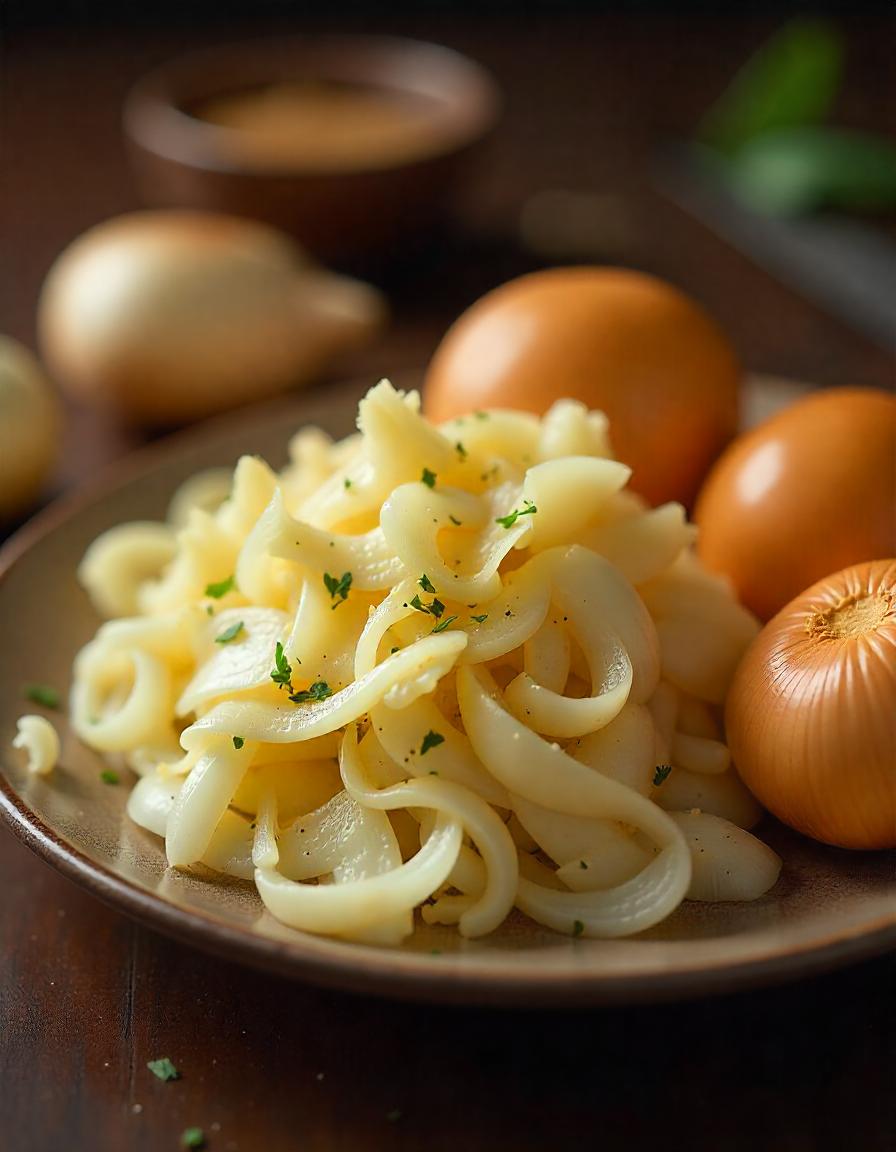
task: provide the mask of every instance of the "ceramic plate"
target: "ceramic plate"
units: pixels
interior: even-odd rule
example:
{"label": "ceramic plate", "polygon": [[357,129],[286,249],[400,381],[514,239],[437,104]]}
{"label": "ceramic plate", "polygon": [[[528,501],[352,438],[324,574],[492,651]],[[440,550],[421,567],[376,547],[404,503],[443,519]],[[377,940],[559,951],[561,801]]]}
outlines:
{"label": "ceramic plate", "polygon": [[[783,874],[776,887],[761,900],[743,904],[685,904],[662,925],[636,938],[616,941],[575,940],[554,934],[515,914],[499,932],[481,941],[464,941],[451,929],[420,926],[412,941],[399,949],[387,950],[307,936],[283,927],[266,912],[250,884],[167,869],[160,841],[130,823],[125,814],[126,788],[102,784],[100,758],[80,745],[59,713],[63,747],[60,765],[49,778],[30,778],[10,744],[18,715],[34,708],[22,699],[25,682],[49,683],[65,691],[74,652],[93,635],[98,622],[74,576],[87,544],[102,530],[122,521],[160,517],[178,483],[197,469],[233,463],[242,452],[260,453],[277,467],[284,463],[287,438],[302,423],[314,422],[339,435],[350,430],[360,385],[297,398],[218,420],[145,451],[100,485],[48,509],[7,544],[0,563],[0,610],[4,654],[0,668],[0,809],[17,835],[55,867],[109,903],[154,927],[210,951],[319,984],[409,998],[530,1005],[667,1000],[735,989],[823,970],[896,947],[896,871],[893,854],[850,854],[803,840],[770,821],[759,832],[784,858]],[[769,391],[751,391],[751,412],[767,409]]]}

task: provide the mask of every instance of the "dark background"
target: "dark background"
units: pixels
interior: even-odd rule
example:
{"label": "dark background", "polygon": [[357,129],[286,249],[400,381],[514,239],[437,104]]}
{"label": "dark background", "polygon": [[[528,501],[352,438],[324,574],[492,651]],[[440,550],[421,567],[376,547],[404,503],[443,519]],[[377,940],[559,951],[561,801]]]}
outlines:
{"label": "dark background", "polygon": [[[512,1013],[402,1006],[314,991],[200,955],[137,927],[72,887],[0,830],[0,1145],[11,1152],[173,1150],[187,1124],[205,1127],[211,1152],[331,1152],[627,1149],[702,1152],[888,1152],[894,1129],[894,970],[887,959],[782,988],[691,1004],[631,1010]],[[470,54],[493,72],[506,95],[505,118],[452,234],[413,277],[390,287],[395,323],[381,341],[342,368],[369,377],[423,366],[451,318],[484,290],[541,262],[519,239],[519,213],[533,193],[556,187],[606,194],[620,214],[599,258],[651,270],[693,292],[723,324],[750,369],[828,384],[893,385],[893,362],[883,351],[773,279],[674,205],[655,187],[651,157],[663,139],[686,136],[736,67],[794,8],[785,5],[401,4],[242,2],[51,3],[47,0],[1,0],[0,328],[33,346],[35,305],[42,277],[60,249],[91,223],[138,206],[119,134],[119,105],[129,86],[144,70],[190,47],[278,30],[343,29],[398,32],[441,41]],[[847,83],[837,111],[839,121],[896,135],[894,20],[890,4],[830,4],[848,39]],[[140,439],[94,414],[72,407],[57,487],[80,482]],[[184,1070],[181,1082],[161,1085],[146,1073],[145,1061],[166,1053]]]}

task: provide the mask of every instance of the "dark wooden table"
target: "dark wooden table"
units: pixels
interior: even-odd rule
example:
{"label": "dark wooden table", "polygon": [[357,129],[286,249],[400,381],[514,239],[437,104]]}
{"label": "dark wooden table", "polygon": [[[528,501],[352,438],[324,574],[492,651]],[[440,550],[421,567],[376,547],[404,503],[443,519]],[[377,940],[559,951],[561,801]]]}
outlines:
{"label": "dark wooden table", "polygon": [[[890,1148],[895,1127],[893,965],[885,959],[788,987],[702,1003],[629,1010],[507,1013],[399,1005],[319,992],[201,955],[136,926],[75,889],[0,830],[0,1147],[17,1152],[175,1149],[185,1127],[202,1126],[212,1152],[541,1149],[821,1150]],[[649,151],[665,135],[685,133],[740,57],[770,29],[768,23],[581,17],[458,21],[432,16],[378,27],[436,38],[469,52],[493,69],[508,96],[505,123],[463,211],[463,229],[423,268],[392,283],[396,323],[380,344],[342,367],[371,377],[423,364],[452,315],[491,285],[539,263],[518,241],[517,222],[528,197],[550,187],[592,191],[608,198],[614,223],[600,241],[605,259],[644,267],[674,280],[702,299],[730,332],[750,368],[817,381],[892,386],[893,362],[863,339],[783,288],[652,191]],[[5,41],[0,148],[0,328],[33,344],[34,305],[41,280],[56,251],[87,225],[135,205],[118,132],[119,101],[129,82],[148,66],[186,47],[241,31],[142,31],[138,33],[85,31],[17,33]],[[865,23],[850,30],[850,82],[841,112],[845,119],[892,129],[892,24]],[[72,409],[57,487],[70,486],[132,446],[136,438],[89,413]],[[183,1072],[179,1082],[163,1084],[146,1071],[147,1059],[169,1055]]]}

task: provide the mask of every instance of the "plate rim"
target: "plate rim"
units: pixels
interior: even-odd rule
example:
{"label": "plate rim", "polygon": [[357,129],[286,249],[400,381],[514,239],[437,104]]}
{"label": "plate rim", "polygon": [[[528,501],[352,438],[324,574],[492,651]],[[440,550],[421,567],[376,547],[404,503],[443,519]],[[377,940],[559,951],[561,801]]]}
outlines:
{"label": "plate rim", "polygon": [[[823,935],[789,946],[786,952],[765,951],[741,961],[726,960],[663,972],[580,972],[471,966],[452,962],[452,953],[443,953],[438,960],[419,953],[373,947],[299,933],[288,941],[251,933],[197,909],[183,909],[96,862],[42,820],[0,770],[0,817],[18,839],[57,871],[113,908],[152,928],[224,960],[236,961],[322,987],[405,1000],[534,1008],[657,1003],[695,999],[736,992],[819,974],[896,950],[896,910],[868,922],[827,929]],[[104,468],[97,476],[53,501],[17,530],[0,548],[0,589],[11,570],[37,543],[111,492],[151,472],[173,452],[198,440],[211,441],[246,417],[246,410],[237,410],[162,437]],[[263,423],[290,409],[334,404],[333,391],[345,398],[362,387],[357,381],[251,407],[252,418]]]}

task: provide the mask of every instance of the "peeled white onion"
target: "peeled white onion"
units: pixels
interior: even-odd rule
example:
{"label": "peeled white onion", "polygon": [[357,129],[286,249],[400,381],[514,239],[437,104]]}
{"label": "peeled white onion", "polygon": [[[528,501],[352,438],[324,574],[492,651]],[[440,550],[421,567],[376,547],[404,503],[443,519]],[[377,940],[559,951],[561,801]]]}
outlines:
{"label": "peeled white onion", "polygon": [[59,405],[35,357],[23,346],[9,337],[0,336],[0,522],[9,520],[26,511],[38,496],[58,455],[60,427]]}
{"label": "peeled white onion", "polygon": [[684,835],[691,852],[692,876],[686,899],[712,902],[756,900],[776,883],[783,863],[774,851],[750,833],[725,819],[706,813],[694,811],[670,813]]}
{"label": "peeled white onion", "polygon": [[62,387],[81,399],[109,406],[133,421],[167,425],[199,417],[311,380],[340,352],[369,338],[382,323],[386,310],[380,293],[368,285],[313,267],[287,236],[257,222],[220,215],[175,211],[134,213],[109,220],[87,231],[58,256],[45,281],[39,305],[39,330],[43,359]]}

